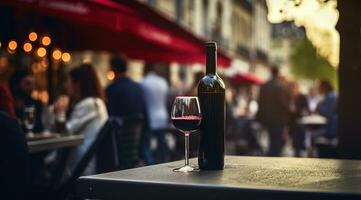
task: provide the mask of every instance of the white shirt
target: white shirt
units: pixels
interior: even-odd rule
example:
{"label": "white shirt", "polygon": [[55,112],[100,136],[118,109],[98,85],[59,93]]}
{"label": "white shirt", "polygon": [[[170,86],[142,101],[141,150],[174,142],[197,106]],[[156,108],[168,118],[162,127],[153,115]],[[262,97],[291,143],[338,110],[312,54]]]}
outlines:
{"label": "white shirt", "polygon": [[[75,105],[74,109],[71,114],[69,119],[66,123],[66,127],[68,132],[72,134],[84,134],[84,139],[83,143],[72,149],[70,153],[68,163],[67,161],[66,171],[69,175],[80,160],[84,155],[96,138],[99,132],[107,120],[108,119],[108,115],[106,107],[102,99],[91,97],[89,97],[82,100]],[[83,174],[88,175],[95,173],[95,160],[93,159],[85,170]]]}
{"label": "white shirt", "polygon": [[144,89],[146,106],[147,106],[147,111],[151,129],[157,129],[166,127],[168,124],[168,118],[169,118],[166,106],[167,105],[168,89],[168,85],[165,79],[161,77],[154,73],[150,72],[145,77],[142,84]]}

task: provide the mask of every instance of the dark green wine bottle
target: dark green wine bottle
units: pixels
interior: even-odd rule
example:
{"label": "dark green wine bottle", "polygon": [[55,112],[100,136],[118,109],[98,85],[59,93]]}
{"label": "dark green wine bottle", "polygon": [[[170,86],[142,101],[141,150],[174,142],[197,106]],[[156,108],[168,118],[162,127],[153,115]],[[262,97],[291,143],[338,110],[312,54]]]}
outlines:
{"label": "dark green wine bottle", "polygon": [[200,128],[200,139],[198,157],[198,162],[200,170],[222,170],[224,166],[225,138],[225,86],[223,81],[217,74],[216,67],[217,69],[217,46],[215,42],[206,43],[206,74],[200,81],[198,87],[198,94],[202,115],[202,120]]}

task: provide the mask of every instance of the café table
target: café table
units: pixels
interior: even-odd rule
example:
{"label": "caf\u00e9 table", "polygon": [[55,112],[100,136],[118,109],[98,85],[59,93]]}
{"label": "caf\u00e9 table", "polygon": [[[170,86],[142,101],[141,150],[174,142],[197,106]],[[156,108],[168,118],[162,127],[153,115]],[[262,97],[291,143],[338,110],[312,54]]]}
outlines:
{"label": "caf\u00e9 table", "polygon": [[53,150],[66,148],[68,147],[72,147],[78,145],[82,143],[84,139],[84,135],[83,134],[75,135],[55,134],[55,135],[56,136],[43,139],[32,140],[28,140],[28,149],[30,153]]}
{"label": "caf\u00e9 table", "polygon": [[314,115],[305,116],[301,118],[298,122],[301,125],[305,127],[305,144],[308,156],[310,157],[314,157],[315,152],[314,151],[313,142],[315,130],[316,131],[326,126],[327,122],[327,120],[326,118],[322,116],[317,114],[312,114]]}
{"label": "caf\u00e9 table", "polygon": [[[214,171],[202,171],[187,173],[172,172],[173,169],[182,165],[183,161],[174,162],[114,172],[96,175],[79,177],[77,187],[77,194],[83,199],[130,199],[183,200],[200,199],[205,200],[248,199],[252,200],[263,199],[301,199],[305,200],[316,199],[361,199],[361,161],[327,159],[305,158],[270,157],[254,157],[226,156],[224,170]],[[191,159],[191,164],[196,165],[196,159]]]}
{"label": "caf\u00e9 table", "polygon": [[325,117],[315,114],[313,115],[305,116],[301,118],[298,122],[300,125],[304,125],[307,128],[312,129],[316,129],[325,126],[327,122],[327,119]]}

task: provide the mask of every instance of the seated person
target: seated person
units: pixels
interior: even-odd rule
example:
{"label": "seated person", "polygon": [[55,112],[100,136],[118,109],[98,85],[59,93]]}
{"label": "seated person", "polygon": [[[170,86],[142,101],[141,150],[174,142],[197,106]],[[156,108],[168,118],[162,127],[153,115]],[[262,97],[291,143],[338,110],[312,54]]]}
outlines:
{"label": "seated person", "polygon": [[337,97],[335,93],[332,85],[329,81],[325,80],[322,80],[319,85],[319,90],[320,94],[324,96],[323,100],[318,104],[316,111],[327,119],[327,123],[322,135],[329,138],[333,138],[336,137],[337,127]]}
{"label": "seated person", "polygon": [[[38,133],[43,132],[43,127],[41,117],[42,117],[43,105],[40,101],[35,99],[31,96],[33,91],[35,90],[35,84],[33,75],[27,71],[21,70],[15,72],[13,76],[10,78],[9,85],[12,94],[14,98],[16,115],[18,119],[22,121],[24,118],[24,108],[30,106],[35,106],[35,122],[33,132]],[[26,131],[26,129],[23,125],[23,130]]]}
{"label": "seated person", "polygon": [[[73,105],[68,119],[66,123],[66,130],[72,134],[84,134],[85,138],[82,144],[72,149],[69,156],[66,167],[66,176],[69,176],[96,138],[99,132],[107,120],[108,119],[108,115],[105,104],[103,100],[103,91],[96,73],[92,66],[89,64],[84,64],[72,70],[66,84],[66,89],[70,98],[63,96],[58,99],[54,106],[56,112],[65,112],[69,110],[69,104]],[[95,173],[95,160],[93,159],[84,171],[84,175],[89,175]]]}

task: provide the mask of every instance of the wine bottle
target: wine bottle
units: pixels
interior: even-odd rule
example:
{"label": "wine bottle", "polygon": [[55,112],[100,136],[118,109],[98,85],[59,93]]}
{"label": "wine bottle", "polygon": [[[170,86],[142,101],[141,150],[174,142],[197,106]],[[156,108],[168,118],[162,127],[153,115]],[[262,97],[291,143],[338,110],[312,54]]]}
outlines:
{"label": "wine bottle", "polygon": [[217,50],[217,46],[215,42],[206,43],[206,74],[200,81],[198,87],[198,96],[202,114],[202,121],[200,127],[200,139],[198,157],[198,162],[200,170],[222,170],[224,166],[225,131],[225,86],[223,80],[218,75],[216,70],[217,66],[217,59],[216,54]]}

